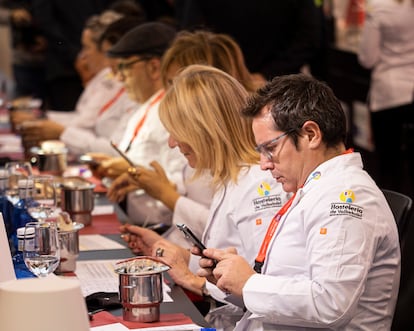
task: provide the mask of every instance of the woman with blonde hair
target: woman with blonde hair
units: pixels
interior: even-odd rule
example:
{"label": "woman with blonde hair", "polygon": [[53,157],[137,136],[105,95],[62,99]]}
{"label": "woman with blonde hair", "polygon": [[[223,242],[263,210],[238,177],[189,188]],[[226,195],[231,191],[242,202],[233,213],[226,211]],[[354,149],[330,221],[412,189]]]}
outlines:
{"label": "woman with blonde hair", "polygon": [[[171,148],[177,147],[186,158],[190,167],[195,169],[194,178],[207,173],[211,176],[214,194],[206,226],[201,239],[206,246],[226,248],[233,247],[248,260],[253,262],[258,249],[256,243],[261,241],[274,214],[287,200],[287,194],[282,190],[282,186],[273,180],[270,173],[262,171],[258,163],[259,156],[255,149],[255,142],[251,127],[251,120],[241,117],[239,112],[245,105],[248,93],[236,79],[216,68],[199,65],[192,65],[183,70],[173,83],[160,105],[159,113],[161,121],[170,134],[169,143]],[[189,250],[168,241],[150,230],[131,225],[126,225],[121,227],[125,239],[133,252],[159,256],[163,261],[171,266],[169,273],[175,282],[188,290],[200,295],[211,295],[216,300],[226,303],[233,302],[227,295],[205,279],[196,275],[199,257],[191,255]],[[234,305],[227,305],[218,309],[212,320],[219,316],[219,327],[234,327],[235,322],[241,317],[242,309]]]}
{"label": "woman with blonde hair", "polygon": [[[192,181],[189,180],[193,171],[190,167],[186,167],[183,172],[184,187],[177,187],[170,182],[161,166],[156,162],[151,162],[152,169],[140,167],[130,169],[131,176],[125,173],[116,179],[108,193],[108,197],[113,201],[119,202],[124,198],[126,193],[139,188],[144,190],[153,197],[159,200],[173,212],[172,227],[164,234],[166,238],[178,243],[182,242],[182,236],[174,225],[178,222],[186,222],[198,236],[202,234],[207,220],[209,206],[212,194],[210,188],[210,174],[205,174]],[[253,92],[255,87],[250,74],[244,63],[244,58],[240,47],[230,36],[223,34],[218,34],[206,31],[200,31],[192,32],[182,31],[176,37],[164,55],[162,60],[161,71],[164,86],[168,87],[181,69],[193,64],[201,64],[213,66],[226,72],[238,80],[248,92]],[[142,224],[142,221],[133,219],[132,223]],[[140,174],[139,178],[134,174],[137,170]],[[130,210],[135,207],[130,205]],[[158,228],[162,225],[154,225]]]}
{"label": "woman with blonde hair", "polygon": [[163,60],[161,71],[163,76],[164,86],[168,86],[178,70],[193,64],[200,64],[209,65],[224,71],[235,78],[245,87],[247,91],[252,92],[265,82],[254,82],[250,73],[245,64],[243,53],[235,40],[229,35],[200,30],[195,32],[181,31],[165,54]]}

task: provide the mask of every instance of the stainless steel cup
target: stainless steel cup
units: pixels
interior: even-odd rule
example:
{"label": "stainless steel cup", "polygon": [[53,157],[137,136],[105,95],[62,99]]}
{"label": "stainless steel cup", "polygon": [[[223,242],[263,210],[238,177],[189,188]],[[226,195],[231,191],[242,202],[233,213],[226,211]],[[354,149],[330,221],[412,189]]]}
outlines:
{"label": "stainless steel cup", "polygon": [[61,151],[57,152],[49,151],[45,151],[37,147],[34,147],[30,150],[33,155],[30,160],[33,166],[36,166],[41,174],[48,174],[55,175],[59,176],[63,174],[67,167],[67,152],[66,148]]}
{"label": "stainless steel cup", "polygon": [[152,322],[159,321],[160,315],[160,305],[163,300],[163,272],[170,268],[162,263],[151,257],[140,257],[129,261],[115,270],[119,275],[119,286],[120,300],[123,306],[123,319],[127,321],[146,322]]}
{"label": "stainless steel cup", "polygon": [[79,230],[85,226],[80,223],[73,223],[73,230],[65,231],[59,230],[58,234],[59,238],[60,252],[60,262],[56,271],[57,273],[72,272],[76,271],[76,261],[79,254]]}
{"label": "stainless steel cup", "polygon": [[64,182],[60,186],[61,191],[60,200],[61,209],[69,213],[73,222],[80,223],[85,225],[90,225],[92,221],[92,217],[91,213],[94,207],[94,189],[95,185],[77,177],[73,178],[69,177],[64,179]]}

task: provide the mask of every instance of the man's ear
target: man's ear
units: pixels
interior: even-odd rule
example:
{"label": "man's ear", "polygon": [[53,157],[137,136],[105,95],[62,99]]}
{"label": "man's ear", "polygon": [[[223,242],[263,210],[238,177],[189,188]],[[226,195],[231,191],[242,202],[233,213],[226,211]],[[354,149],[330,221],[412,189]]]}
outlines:
{"label": "man's ear", "polygon": [[147,65],[147,71],[150,76],[153,80],[157,80],[160,79],[161,75],[161,60],[158,58],[155,57],[148,60]]}
{"label": "man's ear", "polygon": [[303,124],[302,129],[302,135],[307,139],[309,147],[311,148],[315,148],[319,147],[322,142],[322,133],[319,126],[316,122],[312,121],[307,121]]}

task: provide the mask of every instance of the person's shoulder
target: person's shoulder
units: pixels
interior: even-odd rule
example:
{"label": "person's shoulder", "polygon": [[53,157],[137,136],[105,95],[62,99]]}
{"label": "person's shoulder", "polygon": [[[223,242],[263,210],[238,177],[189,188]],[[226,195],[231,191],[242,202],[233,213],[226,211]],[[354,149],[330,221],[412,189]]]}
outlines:
{"label": "person's shoulder", "polygon": [[275,180],[272,176],[271,172],[262,170],[258,164],[247,166],[242,168],[239,174],[237,186],[239,187],[239,190],[245,190],[247,191],[253,188],[265,195],[270,193],[270,191],[282,191],[282,185]]}

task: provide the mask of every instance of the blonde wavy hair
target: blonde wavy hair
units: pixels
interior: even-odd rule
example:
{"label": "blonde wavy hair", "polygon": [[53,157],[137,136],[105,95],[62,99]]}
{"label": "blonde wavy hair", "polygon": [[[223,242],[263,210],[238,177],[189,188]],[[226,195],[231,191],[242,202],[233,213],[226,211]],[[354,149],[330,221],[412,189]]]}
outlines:
{"label": "blonde wavy hair", "polygon": [[160,105],[159,114],[162,123],[176,141],[189,145],[196,154],[195,178],[207,170],[211,173],[213,186],[216,190],[230,181],[236,183],[241,168],[259,163],[259,156],[255,150],[255,141],[251,126],[251,119],[240,116],[240,111],[245,107],[248,94],[245,88],[234,78],[221,70],[206,65],[191,65],[186,68],[174,79],[171,87],[167,92]]}
{"label": "blonde wavy hair", "polygon": [[167,73],[170,67],[174,64],[182,68],[195,64],[209,65],[221,69],[235,78],[250,92],[254,91],[255,87],[250,73],[246,67],[243,54],[239,46],[234,39],[225,34],[218,34],[202,30],[192,32],[182,31],[178,34],[171,45],[163,56],[161,71],[163,79],[164,86],[168,86],[166,79]]}

